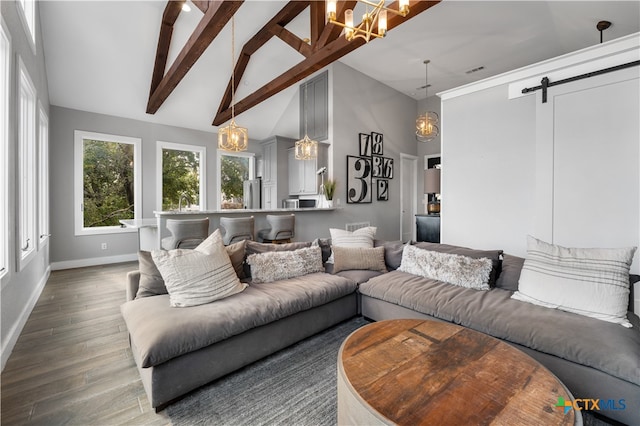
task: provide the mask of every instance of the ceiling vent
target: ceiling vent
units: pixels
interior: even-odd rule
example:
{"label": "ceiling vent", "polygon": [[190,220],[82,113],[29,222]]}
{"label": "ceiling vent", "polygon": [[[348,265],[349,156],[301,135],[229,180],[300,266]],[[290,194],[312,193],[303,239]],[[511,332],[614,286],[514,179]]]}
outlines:
{"label": "ceiling vent", "polygon": [[464,73],[468,74],[471,74],[485,69],[485,67],[484,66],[480,66],[469,70]]}

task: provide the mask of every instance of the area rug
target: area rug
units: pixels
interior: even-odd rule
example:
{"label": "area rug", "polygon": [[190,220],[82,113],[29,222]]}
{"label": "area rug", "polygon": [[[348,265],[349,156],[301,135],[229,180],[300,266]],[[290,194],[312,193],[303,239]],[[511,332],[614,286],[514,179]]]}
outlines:
{"label": "area rug", "polygon": [[[257,426],[261,425],[322,426],[337,425],[336,364],[340,346],[350,333],[370,322],[360,317],[345,322],[268,357],[197,390],[185,398],[169,406],[162,414],[168,417],[173,425]],[[609,424],[587,413],[583,413],[584,426],[608,426]]]}
{"label": "area rug", "polygon": [[337,425],[336,367],[339,348],[348,335],[369,322],[359,317],[338,325],[242,369],[196,391],[185,398],[167,407],[165,414],[170,418],[173,425],[231,425],[235,426],[278,425],[293,425],[308,426]]}

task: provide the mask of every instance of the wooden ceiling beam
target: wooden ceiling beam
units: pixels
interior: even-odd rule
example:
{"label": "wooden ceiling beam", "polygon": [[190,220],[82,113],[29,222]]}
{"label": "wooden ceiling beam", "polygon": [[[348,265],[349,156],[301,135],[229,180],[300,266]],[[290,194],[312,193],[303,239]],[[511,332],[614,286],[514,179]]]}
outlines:
{"label": "wooden ceiling beam", "polygon": [[152,89],[147,106],[146,112],[153,115],[160,107],[190,69],[242,4],[245,0],[229,1],[218,0],[210,3],[207,11],[169,69],[155,88]]}
{"label": "wooden ceiling beam", "polygon": [[[240,114],[246,111],[326,66],[365,44],[363,38],[357,38],[349,42],[342,36],[317,49],[317,50],[310,56],[235,104],[235,113]],[[389,14],[387,28],[391,30],[440,2],[440,0],[427,1],[421,0],[410,1],[410,12],[405,18],[394,14]],[[231,116],[230,99],[229,95],[229,103],[225,106],[221,104],[212,124],[218,126],[229,120]],[[388,7],[397,9],[399,3],[396,1]],[[324,30],[331,29],[328,24]]]}
{"label": "wooden ceiling beam", "polygon": [[202,13],[206,13],[210,5],[214,1],[206,0],[192,0],[192,2]]}
{"label": "wooden ceiling beam", "polygon": [[150,91],[150,96],[157,88],[164,75],[173,31],[173,27],[181,11],[182,1],[168,1],[163,14],[156,53]]}
{"label": "wooden ceiling beam", "polygon": [[[265,44],[274,36],[272,29],[276,26],[284,27],[299,15],[305,9],[309,6],[310,1],[290,1],[248,41],[244,45],[238,59],[234,69],[235,81],[235,86],[233,90],[237,90],[238,86],[245,71],[251,56]],[[227,86],[222,98],[217,114],[230,107],[232,100],[232,79],[230,78]]]}
{"label": "wooden ceiling beam", "polygon": [[318,40],[324,29],[326,25],[326,2],[323,0],[318,1],[312,1],[310,7],[310,44],[313,46]]}
{"label": "wooden ceiling beam", "polygon": [[297,36],[285,28],[277,24],[271,28],[272,34],[276,36],[286,43],[305,57],[310,56],[311,52],[311,48],[308,43],[301,39]]}

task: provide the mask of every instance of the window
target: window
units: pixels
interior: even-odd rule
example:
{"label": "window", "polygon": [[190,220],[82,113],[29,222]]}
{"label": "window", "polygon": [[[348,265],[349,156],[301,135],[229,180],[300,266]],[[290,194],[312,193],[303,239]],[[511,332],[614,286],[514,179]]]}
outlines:
{"label": "window", "polygon": [[129,137],[87,132],[75,130],[74,160],[75,222],[75,235],[81,235],[132,232],[136,230],[120,227],[120,220],[139,218],[141,209],[141,155],[141,139]]}
{"label": "window", "polygon": [[243,181],[254,178],[254,153],[234,153],[218,150],[217,160],[218,178],[218,201],[220,209],[239,209],[243,208]]}
{"label": "window", "polygon": [[206,148],[204,147],[164,142],[159,141],[157,145],[157,168],[158,197],[159,209],[164,211],[177,209],[202,210],[206,209],[206,180],[204,175],[206,168]]}
{"label": "window", "polygon": [[9,262],[8,256],[9,252],[8,223],[9,212],[8,189],[9,170],[8,155],[9,137],[8,132],[9,94],[9,77],[11,50],[10,41],[2,21],[0,21],[0,93],[2,93],[0,100],[0,207],[0,277],[7,275],[9,270],[8,266]]}
{"label": "window", "polygon": [[39,183],[38,188],[38,221],[39,225],[38,230],[38,239],[40,248],[44,246],[48,241],[49,237],[49,148],[49,131],[48,118],[41,104],[39,107],[39,119],[38,160]]}
{"label": "window", "polygon": [[26,31],[29,36],[30,43],[35,54],[35,42],[36,38],[35,33],[35,0],[18,0],[17,3],[19,5],[18,9],[21,10],[19,14],[25,26]]}
{"label": "window", "polygon": [[36,123],[35,119],[36,109],[36,91],[33,83],[22,61],[19,59],[19,118],[18,131],[19,145],[18,149],[19,203],[19,229],[18,240],[20,253],[19,260],[20,271],[29,262],[35,253],[36,241],[36,171]]}

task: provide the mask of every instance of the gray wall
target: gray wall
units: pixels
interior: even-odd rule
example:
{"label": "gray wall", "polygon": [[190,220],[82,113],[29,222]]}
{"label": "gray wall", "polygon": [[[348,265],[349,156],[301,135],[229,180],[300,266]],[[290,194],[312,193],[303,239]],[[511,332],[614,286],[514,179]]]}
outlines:
{"label": "gray wall", "polygon": [[[16,235],[18,228],[15,209],[10,209],[9,218],[9,233],[1,238],[7,238],[9,242],[9,274],[2,279],[0,296],[1,302],[1,331],[2,369],[33,307],[43,288],[49,273],[49,252],[50,244],[44,245],[22,271],[18,271],[16,255],[19,251]],[[49,111],[48,89],[40,28],[39,8],[36,6],[36,54],[34,54],[17,8],[18,4],[13,1],[0,1],[1,15],[10,36],[12,53],[10,66],[9,123],[9,206],[17,206],[18,171],[15,166],[17,164],[18,130],[17,93],[19,81],[18,76],[18,57],[23,61],[36,88],[38,99],[45,111]]]}
{"label": "gray wall", "polygon": [[[332,88],[333,105],[331,141],[333,148],[333,177],[339,182],[334,201],[340,199],[342,210],[332,217],[332,226],[344,228],[344,223],[352,222],[369,221],[378,228],[377,237],[382,239],[395,240],[400,239],[400,153],[417,155],[417,143],[414,134],[416,107],[415,100],[339,62],[331,65],[330,84]],[[346,204],[346,181],[347,155],[359,155],[358,133],[376,132],[384,134],[384,156],[394,158],[394,178],[390,180],[389,201],[375,201],[375,192],[372,204]],[[418,170],[422,166],[419,159]]]}
{"label": "gray wall", "polygon": [[[206,147],[207,179],[207,197],[208,209],[214,209],[217,183],[216,157],[217,145],[217,134],[106,115],[51,106],[51,228],[54,234],[52,239],[51,258],[55,269],[76,265],[78,260],[91,259],[91,263],[99,262],[99,258],[112,262],[129,258],[137,252],[137,233],[74,236],[73,163],[74,131],[79,130],[142,138],[142,218],[154,218],[153,211],[157,210],[156,197],[156,157],[157,141],[187,144]],[[251,140],[249,152],[261,152],[260,145]],[[107,243],[108,250],[101,250],[102,242]]]}

